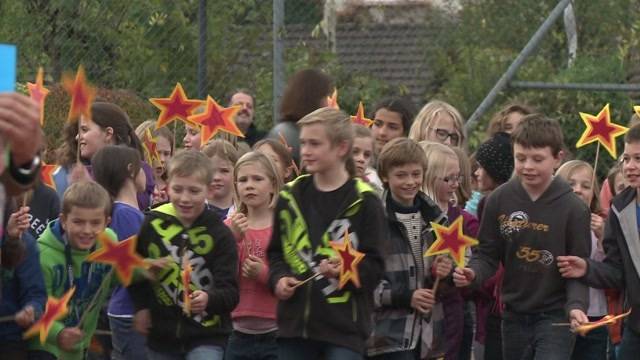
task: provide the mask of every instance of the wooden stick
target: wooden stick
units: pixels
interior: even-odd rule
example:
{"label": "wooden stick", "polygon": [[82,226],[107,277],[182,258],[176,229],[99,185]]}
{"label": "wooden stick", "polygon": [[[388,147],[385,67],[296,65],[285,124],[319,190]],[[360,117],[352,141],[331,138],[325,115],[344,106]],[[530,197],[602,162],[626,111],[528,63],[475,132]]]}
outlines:
{"label": "wooden stick", "polygon": [[440,277],[436,277],[436,279],[432,287],[432,291],[434,299],[435,299],[436,293],[439,285],[440,279]]}
{"label": "wooden stick", "polygon": [[571,326],[571,323],[565,322],[561,323],[552,323],[551,326]]}
{"label": "wooden stick", "polygon": [[78,136],[77,144],[76,161],[77,163],[81,163],[80,154],[80,143],[81,119],[83,119],[83,115],[80,115],[80,119],[77,120],[77,138]]}
{"label": "wooden stick", "polygon": [[293,290],[294,289],[305,284],[306,283],[320,276],[322,274],[320,273],[315,273],[315,274],[302,281],[297,284],[293,286]]}
{"label": "wooden stick", "polygon": [[177,120],[174,120],[173,127],[173,134],[172,151],[172,156],[175,155],[176,147],[176,142],[177,124]]}
{"label": "wooden stick", "polygon": [[9,315],[0,317],[0,323],[11,322],[15,321],[15,314],[11,315]]}
{"label": "wooden stick", "polygon": [[[595,188],[596,178],[597,168],[599,157],[599,155],[601,144],[599,140],[597,143],[596,153],[592,175],[591,184],[592,193],[591,197],[595,196],[595,192],[594,194]],[[591,203],[591,198],[589,203]]]}

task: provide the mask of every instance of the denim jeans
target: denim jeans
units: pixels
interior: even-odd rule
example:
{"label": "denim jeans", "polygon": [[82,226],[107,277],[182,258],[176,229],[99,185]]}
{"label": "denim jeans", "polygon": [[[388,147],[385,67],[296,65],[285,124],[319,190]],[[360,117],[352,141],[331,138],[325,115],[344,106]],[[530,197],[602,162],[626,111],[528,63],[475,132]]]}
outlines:
{"label": "denim jeans", "polygon": [[133,318],[109,317],[109,318],[109,322],[112,333],[111,337],[113,349],[111,355],[112,360],[132,360],[145,359],[147,351],[146,346],[146,337],[137,332],[133,328]]}
{"label": "denim jeans", "polygon": [[564,310],[558,310],[534,314],[521,314],[508,311],[503,312],[502,332],[503,346],[503,359],[508,360],[565,360],[570,358],[574,337],[568,326],[552,326],[552,323],[566,322],[567,320]]}
{"label": "denim jeans", "polygon": [[625,325],[623,333],[623,337],[620,346],[620,350],[617,356],[617,360],[634,360],[639,358],[640,354],[640,334],[634,331]]}
{"label": "denim jeans", "polygon": [[501,326],[502,320],[500,316],[495,314],[489,314],[489,315],[486,321],[486,333],[484,353],[484,360],[502,360],[502,337]]}
{"label": "denim jeans", "polygon": [[234,330],[228,341],[225,353],[225,360],[276,360],[278,357],[278,348],[276,340],[277,335],[276,331],[264,334],[258,334],[254,335],[250,334],[245,334]]}
{"label": "denim jeans", "polygon": [[318,360],[322,354],[322,360],[359,360],[363,359],[361,354],[350,349],[321,341],[299,338],[280,338],[278,341],[278,360]]}
{"label": "denim jeans", "polygon": [[369,356],[365,358],[368,360],[418,360],[420,359],[419,355],[419,351],[413,350],[406,351],[402,351],[383,354],[374,356]]}
{"label": "denim jeans", "polygon": [[148,349],[147,354],[147,358],[150,360],[224,360],[224,351],[222,347],[210,345],[201,345],[185,353],[170,353],[158,352]]}
{"label": "denim jeans", "polygon": [[[577,335],[573,351],[572,358],[574,360],[597,360],[606,359],[607,355],[608,339],[608,332],[607,327],[601,327],[592,330],[584,336]],[[589,317],[589,321],[599,321],[602,317],[595,318]]]}

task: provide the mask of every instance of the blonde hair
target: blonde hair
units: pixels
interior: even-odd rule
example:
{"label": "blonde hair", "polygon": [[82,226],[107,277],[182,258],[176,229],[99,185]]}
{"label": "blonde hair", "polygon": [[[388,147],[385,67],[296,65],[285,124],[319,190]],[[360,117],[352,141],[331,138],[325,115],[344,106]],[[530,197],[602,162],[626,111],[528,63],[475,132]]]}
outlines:
{"label": "blonde hair", "polygon": [[428,140],[427,137],[429,128],[440,113],[448,114],[454,121],[454,126],[460,137],[457,147],[464,147],[465,139],[464,121],[459,111],[451,105],[443,101],[436,100],[432,100],[425,105],[420,111],[416,117],[410,129],[408,137],[417,142]]}
{"label": "blonde hair", "polygon": [[238,151],[234,145],[228,141],[220,139],[216,139],[209,142],[203,147],[201,151],[209,158],[218,157],[224,160],[228,161],[232,164],[235,164],[238,160],[240,156]]}
{"label": "blonde hair", "polygon": [[423,188],[423,192],[429,196],[433,200],[437,202],[438,200],[436,194],[436,180],[445,176],[445,172],[446,162],[448,158],[454,159],[459,162],[458,156],[456,154],[451,148],[443,144],[429,141],[422,141],[418,143],[423,148],[427,160],[426,169],[424,176]]}
{"label": "blonde hair", "polygon": [[[560,177],[568,182],[570,177],[577,171],[581,169],[587,169],[592,177],[594,173],[593,167],[588,163],[584,161],[580,160],[571,160],[561,165],[557,170],[555,175]],[[600,203],[599,199],[600,187],[597,177],[593,183],[591,203],[590,202],[589,207],[592,213],[600,213],[601,211]],[[590,184],[591,186],[591,179]]]}
{"label": "blonde hair", "polygon": [[237,184],[237,176],[239,169],[243,166],[250,164],[259,164],[266,172],[264,175],[269,178],[273,186],[273,192],[271,200],[269,204],[269,208],[273,209],[276,205],[279,192],[283,185],[283,181],[275,165],[269,157],[263,153],[258,151],[252,151],[243,155],[236,163],[234,169],[234,196],[238,211],[246,215],[248,210],[246,204],[240,201]]}
{"label": "blonde hair", "polygon": [[308,114],[298,121],[297,123],[300,128],[315,124],[322,124],[325,128],[327,136],[333,147],[345,141],[348,146],[346,154],[343,158],[347,170],[351,177],[354,177],[356,173],[355,164],[352,157],[352,150],[354,135],[354,131],[350,117],[343,112],[333,108],[325,107],[316,110]]}
{"label": "blonde hair", "polygon": [[147,129],[150,130],[153,137],[162,137],[166,139],[169,143],[172,150],[173,148],[173,133],[170,129],[166,127],[162,127],[158,129],[155,128],[156,124],[156,120],[146,120],[140,124],[136,127],[135,132],[136,135],[141,141],[144,137]]}
{"label": "blonde hair", "polygon": [[169,182],[175,176],[186,177],[194,175],[204,184],[208,186],[212,182],[213,174],[213,167],[209,158],[199,151],[181,150],[170,160],[167,171]]}
{"label": "blonde hair", "polygon": [[460,174],[462,178],[456,191],[456,202],[458,206],[464,207],[467,201],[470,199],[472,191],[471,181],[472,175],[471,161],[469,157],[463,149],[458,147],[454,147],[450,148],[456,153],[459,162]]}
{"label": "blonde hair", "polygon": [[93,181],[80,181],[70,185],[64,193],[62,201],[62,214],[65,215],[69,214],[72,210],[74,206],[76,207],[88,209],[103,209],[106,217],[110,216],[111,210],[111,199],[107,191],[99,184]]}

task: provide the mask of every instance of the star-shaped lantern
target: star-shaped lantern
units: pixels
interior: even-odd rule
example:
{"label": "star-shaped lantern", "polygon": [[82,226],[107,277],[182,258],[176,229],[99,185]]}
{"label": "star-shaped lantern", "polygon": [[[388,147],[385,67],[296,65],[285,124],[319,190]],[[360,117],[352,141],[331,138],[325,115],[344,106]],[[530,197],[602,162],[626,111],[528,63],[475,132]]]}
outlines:
{"label": "star-shaped lantern", "polygon": [[607,104],[598,114],[597,116],[580,112],[581,117],[587,127],[575,146],[578,148],[596,141],[603,145],[613,158],[617,158],[616,145],[615,138],[627,132],[628,128],[611,122],[609,104]]}
{"label": "star-shaped lantern", "polygon": [[41,167],[40,174],[41,179],[42,183],[51,188],[55,190],[56,190],[56,187],[55,182],[53,178],[53,174],[58,167],[58,165],[49,164],[43,163]]}
{"label": "star-shaped lantern", "polygon": [[153,136],[150,129],[147,128],[143,136],[142,141],[142,145],[144,150],[145,156],[145,160],[149,165],[153,166],[155,162],[160,163],[160,157],[157,150],[157,140]]}
{"label": "star-shaped lantern", "polygon": [[191,126],[191,122],[187,119],[198,107],[202,105],[202,101],[188,99],[182,86],[178,81],[169,98],[150,98],[149,101],[159,109],[161,110],[156,123],[156,129],[163,127],[175,120],[179,120]]}
{"label": "star-shaped lantern", "polygon": [[363,104],[364,103],[360,102],[358,108],[357,113],[355,116],[351,116],[351,120],[354,124],[358,124],[362,125],[366,127],[371,127],[373,123],[374,122],[370,119],[366,118],[364,114],[364,109]]}
{"label": "star-shaped lantern", "polygon": [[463,217],[459,216],[450,226],[446,227],[434,222],[431,223],[436,235],[436,239],[426,252],[424,257],[440,254],[450,254],[450,255],[459,267],[463,267],[466,247],[479,244],[477,240],[463,233]]}
{"label": "star-shaped lantern", "polygon": [[45,100],[50,91],[43,86],[43,69],[41,66],[38,70],[36,78],[36,84],[28,82],[27,85],[30,98],[34,100],[38,104],[40,111],[40,125],[43,126],[44,124],[44,110]]}
{"label": "star-shaped lantern", "polygon": [[182,270],[181,277],[183,289],[183,311],[187,316],[191,316],[191,299],[190,295],[191,295],[190,287],[191,279],[192,267],[188,258],[186,254],[182,257]]}
{"label": "star-shaped lantern", "polygon": [[96,91],[94,87],[90,86],[87,82],[83,66],[79,66],[75,79],[68,75],[64,75],[62,82],[65,89],[71,97],[71,105],[68,116],[69,121],[76,119],[80,116],[84,116],[89,120],[91,117],[91,107],[95,97]]}
{"label": "star-shaped lantern", "polygon": [[361,285],[357,266],[362,261],[365,256],[365,254],[354,249],[351,245],[350,237],[348,231],[345,231],[343,242],[339,244],[335,242],[330,242],[330,245],[336,252],[340,260],[339,289],[342,289],[350,280],[358,289]]}
{"label": "star-shaped lantern", "polygon": [[245,137],[241,131],[236,125],[233,119],[240,109],[239,105],[227,108],[222,107],[210,96],[207,97],[205,112],[189,116],[188,120],[199,125],[201,130],[201,144],[205,144],[220,131],[223,131],[238,137]]}
{"label": "star-shaped lantern", "polygon": [[39,334],[40,341],[43,345],[54,322],[64,317],[68,312],[68,304],[75,291],[75,287],[71,287],[60,299],[50,296],[48,297],[45,310],[40,319],[36,322],[23,334],[23,338],[29,338]]}
{"label": "star-shaped lantern", "polygon": [[108,264],[112,266],[121,282],[124,286],[128,286],[131,282],[133,271],[137,268],[146,268],[147,266],[142,257],[136,253],[137,236],[132,236],[120,242],[113,241],[104,231],[98,237],[101,247],[92,253],[87,257],[87,261]]}
{"label": "star-shaped lantern", "polygon": [[327,99],[328,107],[333,108],[339,110],[340,108],[338,102],[338,95],[337,88],[334,88],[334,89],[331,96],[327,97]]}

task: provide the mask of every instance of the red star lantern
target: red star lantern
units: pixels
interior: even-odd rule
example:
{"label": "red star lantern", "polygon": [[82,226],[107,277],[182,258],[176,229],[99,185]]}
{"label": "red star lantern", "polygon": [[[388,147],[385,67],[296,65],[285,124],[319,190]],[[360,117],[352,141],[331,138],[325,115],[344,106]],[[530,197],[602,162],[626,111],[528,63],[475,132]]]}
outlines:
{"label": "red star lantern", "polygon": [[55,190],[56,190],[56,187],[55,182],[53,178],[53,174],[56,170],[58,167],[58,165],[49,164],[43,163],[41,167],[40,174],[41,179],[42,183],[51,188]]}
{"label": "red star lantern", "polygon": [[222,107],[210,96],[208,96],[204,113],[196,114],[188,117],[188,121],[198,124],[201,128],[201,144],[205,144],[220,131],[223,131],[238,137],[245,137],[241,131],[236,125],[233,119],[240,109],[239,105],[227,108]]}
{"label": "red star lantern", "polygon": [[344,239],[341,245],[335,242],[330,242],[330,246],[335,250],[340,260],[339,289],[342,289],[350,280],[357,288],[361,287],[358,269],[357,266],[362,261],[365,256],[365,254],[354,249],[351,245],[350,237],[348,231],[345,231]]}
{"label": "red star lantern", "polygon": [[351,120],[354,124],[358,124],[362,125],[366,127],[371,127],[373,123],[374,122],[370,119],[366,118],[364,114],[364,109],[363,104],[364,103],[360,102],[358,108],[357,113],[355,116],[351,116]]}
{"label": "red star lantern", "polygon": [[50,296],[48,297],[44,313],[42,315],[39,320],[35,323],[23,334],[23,338],[27,339],[36,335],[39,334],[41,344],[44,344],[51,328],[54,322],[64,317],[68,312],[68,304],[75,291],[75,287],[71,287],[60,299]]}
{"label": "red star lantern", "polygon": [[69,122],[81,116],[85,116],[87,119],[91,119],[91,107],[95,97],[96,91],[94,87],[90,86],[87,82],[83,66],[80,65],[74,79],[68,75],[63,76],[62,84],[71,97],[71,105],[68,117]]}
{"label": "red star lantern", "polygon": [[628,128],[611,122],[609,104],[607,104],[598,114],[597,116],[580,112],[581,119],[582,119],[587,127],[575,146],[578,148],[596,141],[603,145],[609,153],[614,159],[617,158],[616,145],[615,138],[627,132]]}
{"label": "red star lantern", "polygon": [[108,264],[112,266],[121,282],[124,286],[128,286],[131,282],[133,271],[137,268],[146,268],[147,266],[142,257],[135,252],[137,240],[137,236],[132,236],[120,242],[114,241],[104,232],[97,237],[102,246],[87,257],[87,261]]}
{"label": "red star lantern", "polygon": [[160,163],[160,157],[157,150],[157,140],[153,136],[150,129],[148,127],[143,136],[142,141],[142,145],[144,150],[145,156],[145,160],[148,164],[153,166],[155,162]]}
{"label": "red star lantern", "polygon": [[463,233],[463,217],[459,216],[450,226],[446,227],[434,222],[431,223],[436,235],[436,239],[426,252],[425,257],[441,254],[449,254],[460,268],[464,266],[464,257],[466,249],[469,246],[477,245],[478,241],[472,237],[468,236]]}
{"label": "red star lantern", "polygon": [[43,69],[41,66],[38,70],[36,78],[36,84],[28,82],[27,85],[30,98],[34,100],[38,104],[40,111],[40,123],[42,127],[44,124],[44,110],[45,100],[50,91],[43,86]]}
{"label": "red star lantern", "polygon": [[181,277],[183,289],[183,311],[187,316],[191,316],[191,299],[190,295],[191,295],[190,287],[191,279],[192,267],[188,258],[186,254],[182,257],[182,272]]}
{"label": "red star lantern", "polygon": [[340,108],[338,102],[338,95],[337,88],[334,88],[332,95],[328,97],[327,98],[328,107],[333,108],[339,110]]}
{"label": "red star lantern", "polygon": [[150,98],[149,101],[159,109],[161,110],[156,123],[156,129],[163,127],[175,120],[179,120],[190,126],[191,124],[188,118],[198,107],[202,105],[202,101],[188,99],[182,86],[178,81],[169,98]]}

